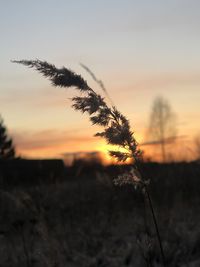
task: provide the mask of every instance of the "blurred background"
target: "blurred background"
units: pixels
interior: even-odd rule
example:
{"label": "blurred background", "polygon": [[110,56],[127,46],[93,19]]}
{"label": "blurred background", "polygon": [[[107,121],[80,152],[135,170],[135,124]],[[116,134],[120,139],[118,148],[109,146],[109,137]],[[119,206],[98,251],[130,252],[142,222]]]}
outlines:
{"label": "blurred background", "polygon": [[72,110],[70,98],[76,93],[73,89],[67,89],[53,88],[49,82],[35,72],[19,65],[13,64],[9,60],[32,59],[38,59],[45,60],[59,67],[65,66],[82,75],[91,87],[103,94],[102,90],[80,63],[85,64],[104,84],[113,102],[124,115],[129,119],[136,138],[144,153],[144,158],[149,161],[155,160],[159,161],[163,160],[161,145],[163,137],[152,135],[152,127],[159,127],[152,124],[152,115],[156,100],[161,99],[161,107],[167,103],[170,113],[174,115],[170,122],[173,129],[169,131],[165,129],[165,161],[190,161],[199,157],[200,135],[199,114],[200,85],[199,70],[200,54],[199,50],[200,42],[200,32],[199,1],[178,0],[160,1],[156,0],[150,1],[113,0],[107,1],[76,0],[60,1],[49,0],[39,1],[2,1],[0,11],[1,50],[0,73],[0,112],[14,142],[18,156],[26,158],[63,158],[67,164],[75,158],[99,153],[102,161],[107,164],[113,161],[106,155],[108,147],[103,139],[92,137],[99,129],[91,126],[86,116]]}

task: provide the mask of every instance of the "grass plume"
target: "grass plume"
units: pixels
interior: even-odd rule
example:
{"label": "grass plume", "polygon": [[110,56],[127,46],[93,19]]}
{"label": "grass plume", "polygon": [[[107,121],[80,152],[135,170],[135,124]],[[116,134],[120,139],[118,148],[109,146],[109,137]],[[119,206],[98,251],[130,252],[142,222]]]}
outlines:
{"label": "grass plume", "polygon": [[125,116],[123,116],[121,112],[114,106],[109,107],[102,96],[98,94],[92,89],[88,85],[86,81],[79,75],[68,69],[64,67],[59,69],[45,61],[35,60],[15,60],[11,62],[22,64],[31,68],[35,69],[45,77],[49,79],[54,86],[67,87],[74,87],[82,93],[81,96],[77,96],[72,98],[72,107],[76,110],[78,110],[84,113],[88,113],[90,121],[94,124],[99,125],[103,127],[103,131],[95,134],[95,136],[99,136],[104,138],[108,144],[115,145],[119,148],[123,148],[127,152],[111,151],[109,153],[120,161],[124,161],[129,158],[131,158],[136,162],[138,161],[141,152],[138,148],[137,143],[130,128],[129,122]]}
{"label": "grass plume", "polygon": [[[131,169],[128,173],[125,173],[115,179],[115,184],[121,185],[126,184],[131,184],[135,187],[140,187],[149,204],[160,248],[163,265],[165,267],[165,258],[164,254],[157,222],[151,198],[147,187],[148,183],[141,174],[137,164],[140,159],[141,152],[138,148],[138,145],[131,130],[129,120],[114,106],[109,107],[102,96],[96,93],[93,89],[89,87],[86,81],[79,75],[64,67],[59,69],[45,61],[35,60],[21,60],[19,61],[15,60],[11,62],[22,64],[35,69],[51,81],[54,86],[67,87],[74,87],[81,92],[81,96],[72,97],[72,106],[73,108],[89,115],[90,121],[94,124],[102,126],[103,131],[96,133],[95,136],[99,136],[105,139],[107,143],[115,146],[120,149],[113,151],[109,151],[110,155],[114,157],[119,161],[125,161],[128,159],[133,159],[133,165]],[[89,69],[86,69],[100,85],[104,89],[103,83],[97,79]]]}

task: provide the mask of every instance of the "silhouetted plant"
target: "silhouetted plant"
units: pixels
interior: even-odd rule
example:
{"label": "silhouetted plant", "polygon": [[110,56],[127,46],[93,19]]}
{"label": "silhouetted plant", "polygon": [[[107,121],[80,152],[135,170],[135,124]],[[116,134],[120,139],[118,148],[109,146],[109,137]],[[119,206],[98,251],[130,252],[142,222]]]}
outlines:
{"label": "silhouetted plant", "polygon": [[113,101],[110,96],[102,80],[98,79],[92,71],[85,65],[81,63],[80,62],[81,67],[87,71],[85,72],[88,72],[92,78],[100,87],[104,93],[107,97],[111,104],[114,105]]}
{"label": "silhouetted plant", "polygon": [[5,126],[4,125],[3,120],[0,115],[0,159],[10,159],[15,157],[15,148],[14,148],[12,139],[8,137],[7,130]]}
{"label": "silhouetted plant", "polygon": [[90,121],[94,124],[99,125],[103,127],[103,131],[95,134],[95,136],[103,137],[107,142],[109,144],[117,146],[117,150],[108,151],[110,155],[118,160],[123,162],[131,158],[133,162],[132,168],[128,172],[121,175],[114,180],[115,184],[120,185],[127,184],[131,184],[136,188],[140,188],[144,194],[148,201],[159,243],[163,264],[165,267],[165,259],[160,236],[156,219],[150,195],[148,189],[148,185],[149,181],[142,177],[141,172],[139,169],[139,164],[141,152],[138,148],[138,145],[130,128],[129,122],[125,116],[114,106],[109,107],[106,103],[104,99],[91,88],[90,88],[85,80],[81,76],[76,74],[72,71],[64,67],[60,69],[56,68],[55,66],[44,61],[36,60],[24,60],[16,61],[13,62],[22,64],[35,69],[38,71],[51,81],[54,86],[67,87],[74,87],[81,92],[81,96],[72,97],[72,106],[75,110],[79,110],[83,113],[88,113]]}

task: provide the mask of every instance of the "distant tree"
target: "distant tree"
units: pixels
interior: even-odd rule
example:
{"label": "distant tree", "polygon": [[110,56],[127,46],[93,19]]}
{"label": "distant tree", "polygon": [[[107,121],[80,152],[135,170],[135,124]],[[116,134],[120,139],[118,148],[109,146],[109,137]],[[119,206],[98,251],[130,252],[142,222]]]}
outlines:
{"label": "distant tree", "polygon": [[200,135],[199,135],[195,137],[194,141],[195,149],[196,158],[199,162],[200,158]]}
{"label": "distant tree", "polygon": [[157,97],[154,101],[150,117],[148,133],[148,137],[152,140],[148,143],[155,144],[160,144],[162,158],[163,162],[166,162],[166,144],[173,142],[176,138],[177,129],[176,126],[176,117],[174,113],[173,113],[170,105],[167,100],[161,97]]}
{"label": "distant tree", "polygon": [[11,159],[15,157],[15,148],[14,148],[12,139],[8,137],[7,132],[7,130],[3,123],[3,120],[1,116],[0,117],[0,159]]}

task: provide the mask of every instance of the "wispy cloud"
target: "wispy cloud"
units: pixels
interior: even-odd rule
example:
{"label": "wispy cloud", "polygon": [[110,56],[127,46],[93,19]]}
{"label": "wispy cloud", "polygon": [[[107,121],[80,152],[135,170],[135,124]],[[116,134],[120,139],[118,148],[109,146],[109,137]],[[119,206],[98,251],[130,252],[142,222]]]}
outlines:
{"label": "wispy cloud", "polygon": [[181,85],[187,86],[185,85],[199,84],[200,86],[200,73],[198,72],[171,72],[167,73],[156,73],[144,75],[140,78],[141,77],[136,77],[135,84],[133,80],[133,87],[131,88],[140,89],[153,89],[158,88],[163,89],[161,88],[166,87],[174,85]]}
{"label": "wispy cloud", "polygon": [[65,90],[56,90],[50,86],[49,87],[41,88],[36,88],[35,90],[31,90],[19,89],[16,88],[12,90],[5,91],[2,93],[0,103],[7,106],[12,105],[16,105],[20,107],[20,105],[27,106],[34,108],[36,107],[41,109],[62,107],[64,105],[62,104],[70,103],[69,96],[69,92],[68,95],[67,95]]}
{"label": "wispy cloud", "polygon": [[41,131],[26,131],[12,130],[11,133],[18,152],[27,155],[37,155],[37,154],[46,156],[49,152],[52,157],[53,153],[56,156],[67,151],[69,152],[78,151],[82,149],[92,150],[94,147],[96,139],[91,136],[81,135],[78,131],[75,133],[71,131],[59,131],[55,129],[48,129]]}

